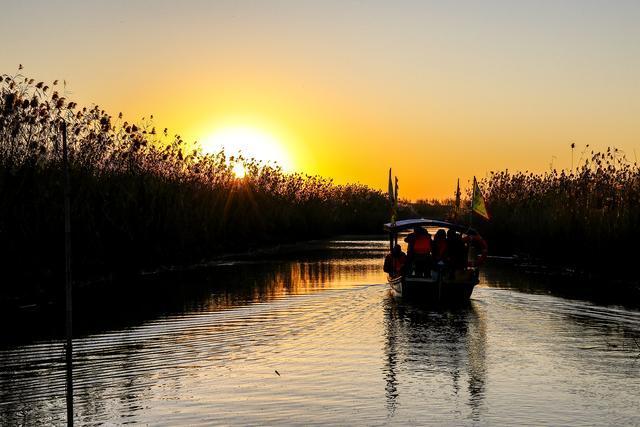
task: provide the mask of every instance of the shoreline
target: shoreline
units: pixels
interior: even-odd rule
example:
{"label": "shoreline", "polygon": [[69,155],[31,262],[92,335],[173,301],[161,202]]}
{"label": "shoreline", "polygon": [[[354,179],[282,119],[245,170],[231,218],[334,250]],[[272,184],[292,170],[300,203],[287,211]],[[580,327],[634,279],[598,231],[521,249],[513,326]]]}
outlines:
{"label": "shoreline", "polygon": [[[191,263],[162,265],[152,269],[142,269],[125,273],[111,272],[88,279],[73,280],[73,289],[77,292],[98,292],[113,286],[115,291],[121,288],[123,284],[138,280],[161,280],[162,276],[202,271],[211,269],[234,262],[239,262],[251,260],[268,259],[280,256],[290,256],[297,252],[304,253],[317,249],[328,250],[321,245],[334,240],[383,240],[387,237],[383,234],[346,235],[341,234],[329,237],[282,243],[261,245],[242,251],[236,251],[217,254],[200,261]],[[0,310],[13,312],[20,311],[39,310],[46,306],[58,304],[62,301],[63,278],[51,277],[47,279],[41,278],[32,283],[40,292],[18,296],[0,295]],[[46,290],[42,283],[60,282],[60,286],[50,286]],[[23,276],[22,280],[28,281],[27,276]],[[17,281],[21,278],[12,278]]]}

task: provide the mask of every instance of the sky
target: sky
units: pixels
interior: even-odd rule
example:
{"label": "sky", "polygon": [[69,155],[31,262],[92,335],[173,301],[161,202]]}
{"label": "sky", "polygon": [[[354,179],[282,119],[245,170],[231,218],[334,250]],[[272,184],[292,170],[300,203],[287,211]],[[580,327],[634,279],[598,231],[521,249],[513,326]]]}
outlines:
{"label": "sky", "polygon": [[491,171],[507,169],[538,172],[571,167],[571,142],[575,143],[575,164],[588,143],[593,148],[618,147],[633,161],[640,144],[640,1],[387,1],[141,1],[22,1],[3,0],[0,17],[0,73],[14,74],[22,63],[24,75],[45,81],[66,80],[68,97],[82,105],[98,104],[115,116],[121,111],[130,122],[154,114],[156,125],[208,146],[221,143],[222,135],[260,135],[244,139],[246,152],[255,144],[254,156],[279,159],[288,170],[333,177],[338,183],[358,182],[385,190],[389,166],[400,179],[400,197],[411,199],[452,197],[458,177],[466,187],[474,175],[483,178]]}

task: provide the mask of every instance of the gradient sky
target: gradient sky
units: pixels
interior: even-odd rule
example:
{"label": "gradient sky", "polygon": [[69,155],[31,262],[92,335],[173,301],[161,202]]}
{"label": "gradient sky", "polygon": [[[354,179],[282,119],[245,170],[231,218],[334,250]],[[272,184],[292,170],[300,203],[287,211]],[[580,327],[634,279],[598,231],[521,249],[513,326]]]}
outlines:
{"label": "gradient sky", "polygon": [[115,115],[121,110],[130,121],[153,113],[158,127],[167,127],[190,140],[204,140],[221,127],[233,125],[257,128],[277,139],[290,156],[294,169],[333,177],[339,182],[360,182],[385,189],[389,165],[399,177],[401,196],[414,199],[451,196],[458,176],[464,185],[474,174],[482,178],[492,169],[547,171],[552,161],[557,168],[570,168],[571,158],[570,142],[576,142],[576,162],[586,143],[596,148],[619,147],[632,161],[640,146],[640,1],[388,1],[132,1],[4,1],[0,17],[0,73],[14,73],[21,62],[25,75],[47,81],[66,78],[70,98],[81,104],[97,103]]}

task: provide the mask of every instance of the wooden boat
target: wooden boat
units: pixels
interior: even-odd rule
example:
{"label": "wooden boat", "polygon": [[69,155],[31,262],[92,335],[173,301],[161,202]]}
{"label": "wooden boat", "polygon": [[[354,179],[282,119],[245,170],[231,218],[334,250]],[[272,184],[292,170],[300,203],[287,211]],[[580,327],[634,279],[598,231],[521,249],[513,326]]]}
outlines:
{"label": "wooden boat", "polygon": [[384,229],[389,233],[391,251],[398,242],[398,235],[414,228],[453,230],[460,233],[470,255],[479,250],[479,256],[472,255],[467,257],[466,267],[454,269],[443,262],[432,265],[431,271],[425,276],[416,276],[410,265],[400,274],[389,274],[388,282],[396,296],[427,304],[450,304],[463,303],[469,300],[475,286],[478,282],[479,269],[486,256],[486,244],[477,231],[471,228],[461,225],[437,220],[420,218],[403,220],[385,224]]}

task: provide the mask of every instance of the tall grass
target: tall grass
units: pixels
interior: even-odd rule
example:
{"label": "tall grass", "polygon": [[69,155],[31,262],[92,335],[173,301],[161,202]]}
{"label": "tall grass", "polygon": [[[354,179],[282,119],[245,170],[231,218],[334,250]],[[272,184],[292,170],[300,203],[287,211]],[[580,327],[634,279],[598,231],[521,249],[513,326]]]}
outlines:
{"label": "tall grass", "polygon": [[492,219],[481,226],[490,241],[493,252],[509,253],[522,252],[553,262],[576,267],[586,272],[634,275],[640,235],[640,171],[635,163],[629,162],[621,152],[614,148],[609,148],[605,153],[592,152],[591,157],[575,171],[553,171],[545,174],[497,172],[484,181],[485,195]]}
{"label": "tall grass", "polygon": [[[58,81],[49,85],[21,76],[0,75],[0,275],[6,278],[49,277],[58,273],[63,265],[63,202],[60,121],[66,121],[69,129],[69,150],[72,197],[73,266],[76,278],[116,272],[129,272],[161,265],[194,262],[218,252],[242,250],[261,244],[321,237],[337,233],[378,232],[389,211],[385,195],[361,184],[337,185],[329,179],[301,174],[286,174],[278,167],[251,159],[227,157],[224,152],[209,155],[190,147],[177,135],[170,135],[167,129],[158,131],[153,124],[153,117],[134,123],[126,122],[121,115],[113,117],[97,106],[82,108],[64,98]],[[247,172],[242,180],[232,173],[233,162],[242,162]]]}
{"label": "tall grass", "polygon": [[435,219],[446,220],[452,220],[451,215],[455,201],[454,199],[446,199],[442,200],[434,199],[429,200],[425,199],[420,199],[410,204],[411,213],[409,214],[412,216]]}

